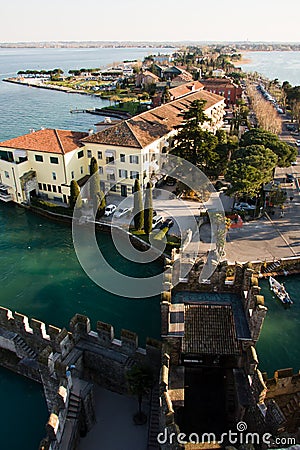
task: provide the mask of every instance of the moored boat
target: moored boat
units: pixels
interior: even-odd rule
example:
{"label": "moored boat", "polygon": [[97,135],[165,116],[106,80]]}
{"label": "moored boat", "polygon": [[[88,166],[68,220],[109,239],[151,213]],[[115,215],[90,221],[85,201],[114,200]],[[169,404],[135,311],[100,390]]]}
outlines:
{"label": "moored boat", "polygon": [[269,282],[270,288],[272,291],[281,302],[286,305],[291,304],[293,304],[293,302],[290,297],[283,284],[279,283],[276,279],[270,276],[269,278]]}

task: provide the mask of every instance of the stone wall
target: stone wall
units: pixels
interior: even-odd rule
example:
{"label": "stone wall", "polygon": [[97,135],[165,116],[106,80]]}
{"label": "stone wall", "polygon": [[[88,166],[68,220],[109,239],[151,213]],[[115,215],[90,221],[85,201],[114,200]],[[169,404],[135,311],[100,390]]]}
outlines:
{"label": "stone wall", "polygon": [[97,325],[97,331],[92,331],[89,318],[78,314],[73,317],[70,323],[70,331],[52,326],[18,313],[13,313],[8,309],[0,307],[0,364],[9,369],[42,383],[50,416],[46,427],[48,436],[41,443],[40,449],[58,450],[66,448],[76,449],[81,434],[85,434],[90,429],[94,422],[93,391],[93,382],[99,383],[103,387],[121,393],[127,393],[126,372],[135,364],[151,365],[158,378],[161,358],[161,345],[159,341],[148,339],[145,348],[138,347],[138,336],[133,332],[126,330],[122,330],[120,339],[114,338],[114,330],[112,326],[99,321]]}

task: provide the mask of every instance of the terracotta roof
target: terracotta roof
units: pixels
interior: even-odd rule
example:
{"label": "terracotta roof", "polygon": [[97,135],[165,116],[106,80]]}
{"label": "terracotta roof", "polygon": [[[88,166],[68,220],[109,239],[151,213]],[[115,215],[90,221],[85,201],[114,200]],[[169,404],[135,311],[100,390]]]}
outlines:
{"label": "terracotta roof", "polygon": [[150,71],[146,71],[148,70],[145,71],[142,73],[143,77],[147,77],[145,76],[149,77],[149,76],[154,79],[158,81],[161,79],[156,75]]}
{"label": "terracotta roof", "polygon": [[182,353],[195,354],[230,355],[235,355],[240,354],[240,349],[236,334],[234,319],[231,305],[196,304],[185,305],[185,315],[184,336],[182,344]]}
{"label": "terracotta roof", "polygon": [[218,95],[204,90],[200,90],[163,105],[140,114],[130,119],[123,121],[118,124],[87,137],[83,139],[83,143],[91,143],[138,148],[142,148],[148,145],[167,134],[182,122],[182,118],[179,114],[187,110],[193,100],[206,100],[205,109],[209,108],[225,99]]}
{"label": "terracotta roof", "polygon": [[203,84],[198,81],[192,81],[194,82],[190,82],[182,84],[169,90],[171,96],[175,99],[176,99],[189,94],[193,92],[199,91],[199,90],[204,88]]}
{"label": "terracotta roof", "polygon": [[237,85],[227,78],[208,78],[210,79],[205,79],[201,80],[201,81],[205,88],[214,87],[218,88],[223,87],[230,87],[234,86],[237,87]]}
{"label": "terracotta roof", "polygon": [[49,153],[64,154],[76,149],[77,147],[81,146],[81,140],[88,135],[87,133],[70,131],[68,130],[44,129],[1,142],[0,143],[0,147],[4,147],[18,149],[36,151]]}

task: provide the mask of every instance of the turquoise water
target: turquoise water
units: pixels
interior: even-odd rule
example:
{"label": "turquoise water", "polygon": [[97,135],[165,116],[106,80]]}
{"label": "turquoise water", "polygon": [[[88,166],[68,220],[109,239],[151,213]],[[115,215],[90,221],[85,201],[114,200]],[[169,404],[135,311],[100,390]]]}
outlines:
{"label": "turquoise water", "polygon": [[[68,226],[48,221],[14,205],[0,203],[0,304],[11,309],[60,327],[68,326],[70,320],[76,312],[89,315],[94,331],[98,320],[114,324],[116,338],[120,336],[121,328],[129,329],[138,333],[141,345],[144,345],[146,336],[160,337],[160,319],[159,296],[148,299],[128,299],[107,293],[92,282],[83,271],[76,257],[72,242],[71,230]],[[18,450],[22,442],[22,450],[32,450],[37,447],[40,440],[44,435],[44,427],[47,417],[47,411],[41,388],[37,383],[30,382],[22,378],[0,370],[0,387],[1,399],[0,418],[1,450]],[[146,277],[160,272],[160,264],[154,263],[145,267],[121,259],[107,234],[99,234],[98,240],[102,250],[114,267],[122,267],[125,273]],[[30,411],[31,419],[27,420],[26,412]],[[34,432],[29,428],[33,421]]]}
{"label": "turquoise water", "polygon": [[300,368],[300,347],[299,343],[300,333],[300,297],[299,293],[300,279],[300,275],[295,275],[286,277],[276,277],[281,282],[283,282],[294,303],[290,308],[285,308],[280,301],[275,298],[273,294],[269,289],[267,280],[260,280],[261,292],[265,299],[265,304],[268,309],[268,311],[257,347],[258,356],[260,361],[260,370],[267,371],[269,376],[272,376],[274,371],[279,368],[285,368],[292,367],[296,373]]}
{"label": "turquoise water", "polygon": [[300,51],[287,51],[283,52],[279,51],[271,52],[263,51],[261,52],[251,52],[245,53],[245,58],[250,59],[249,64],[241,64],[242,69],[247,72],[253,72],[255,71],[264,75],[270,79],[278,78],[281,82],[288,81],[293,85],[300,85]]}

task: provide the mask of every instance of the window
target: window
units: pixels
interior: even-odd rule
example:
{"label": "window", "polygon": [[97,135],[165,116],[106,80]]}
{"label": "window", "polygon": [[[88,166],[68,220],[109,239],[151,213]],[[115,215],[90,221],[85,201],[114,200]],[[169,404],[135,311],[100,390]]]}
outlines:
{"label": "window", "polygon": [[35,155],[35,160],[38,162],[43,162],[43,156],[41,155]]}
{"label": "window", "polygon": [[114,164],[114,157],[112,156],[107,156],[106,159],[106,164]]}
{"label": "window", "polygon": [[119,171],[119,177],[122,178],[127,178],[127,172],[128,174],[127,170],[122,170],[124,169],[120,170]]}
{"label": "window", "polygon": [[101,166],[99,166],[98,170],[99,168],[99,174],[103,174],[103,167]]}
{"label": "window", "polygon": [[114,184],[110,186],[110,191],[115,192],[116,192],[116,185]]}
{"label": "window", "polygon": [[130,171],[130,178],[133,179],[139,179],[139,172],[135,171]]}
{"label": "window", "polygon": [[107,174],[107,180],[110,181],[115,181],[115,174]]}
{"label": "window", "polygon": [[51,186],[49,183],[47,186],[47,189],[50,193],[52,190]]}
{"label": "window", "polygon": [[120,154],[120,162],[125,162],[125,154]]}
{"label": "window", "polygon": [[55,180],[57,179],[56,173],[54,172],[52,172],[52,179]]}
{"label": "window", "polygon": [[84,155],[84,151],[82,150],[77,153],[78,159],[82,158]]}
{"label": "window", "polygon": [[39,190],[42,190],[42,184],[40,183],[38,183]]}
{"label": "window", "polygon": [[59,164],[59,162],[58,157],[50,157],[50,163],[55,164]]}
{"label": "window", "polygon": [[83,174],[83,166],[81,166],[80,169],[80,173]]}
{"label": "window", "polygon": [[144,163],[148,161],[148,154],[144,154],[143,157],[143,161]]}
{"label": "window", "polygon": [[71,179],[74,179],[74,171],[71,171]]}
{"label": "window", "polygon": [[6,178],[10,178],[9,173],[8,171],[5,171],[5,176]]}
{"label": "window", "polygon": [[61,186],[58,186],[58,192],[61,193]]}
{"label": "window", "polygon": [[46,184],[43,184],[43,190],[46,191],[47,189],[47,188]]}
{"label": "window", "polygon": [[57,190],[55,185],[52,185],[52,189],[54,193],[55,192],[56,194]]}
{"label": "window", "polygon": [[102,157],[102,151],[98,151],[98,159],[102,159],[103,155]]}
{"label": "window", "polygon": [[139,157],[136,155],[130,155],[130,163],[137,164],[139,163]]}
{"label": "window", "polygon": [[91,150],[87,150],[87,157],[90,158],[92,157],[92,151]]}

